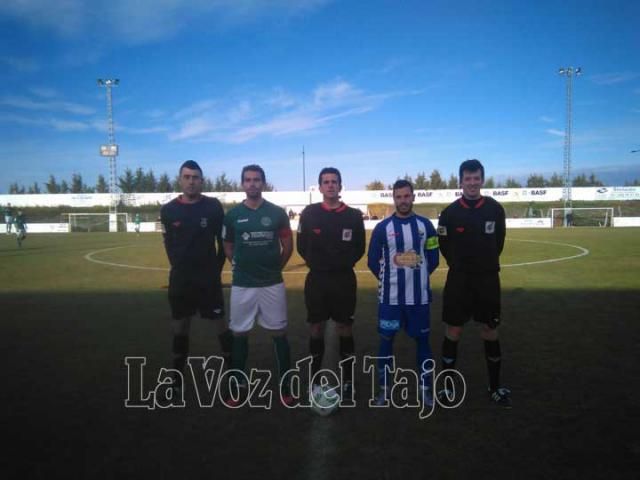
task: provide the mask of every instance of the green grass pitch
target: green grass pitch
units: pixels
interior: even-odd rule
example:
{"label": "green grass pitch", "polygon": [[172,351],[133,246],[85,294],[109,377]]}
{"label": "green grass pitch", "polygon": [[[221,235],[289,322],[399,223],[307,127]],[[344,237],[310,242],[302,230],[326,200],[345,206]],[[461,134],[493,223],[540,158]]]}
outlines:
{"label": "green grass pitch", "polygon": [[[199,408],[188,383],[185,409],[126,409],[127,379],[124,356],[147,357],[145,387],[152,388],[160,367],[170,367],[170,337],[166,262],[160,234],[85,234],[29,235],[20,250],[14,236],[0,235],[0,330],[3,365],[2,391],[4,451],[3,478],[298,478],[302,479],[537,478],[635,478],[640,469],[638,353],[640,349],[640,229],[576,229],[510,230],[502,260],[503,324],[500,328],[503,353],[503,380],[513,391],[514,409],[501,411],[488,403],[485,390],[486,375],[482,346],[476,325],[468,325],[459,350],[459,366],[468,384],[465,402],[453,411],[437,407],[431,417],[420,420],[416,409],[371,409],[367,404],[371,389],[369,375],[357,374],[357,407],[323,419],[305,410],[288,410],[277,404],[270,410],[244,409],[232,410],[217,403],[211,408]],[[354,330],[357,356],[376,355],[376,283],[362,260],[358,265],[359,297]],[[307,355],[307,330],[302,292],[305,268],[296,253],[286,269],[291,346],[294,361]],[[207,356],[219,353],[218,341],[208,321],[197,319],[192,323],[191,356]],[[441,296],[446,272],[444,263],[432,277],[434,292],[431,345],[438,359],[442,337]],[[249,367],[272,368],[274,364],[269,336],[257,327],[250,338]],[[400,334],[396,342],[397,364],[402,367],[414,367],[414,342]],[[337,340],[327,343],[326,363],[335,366]]]}

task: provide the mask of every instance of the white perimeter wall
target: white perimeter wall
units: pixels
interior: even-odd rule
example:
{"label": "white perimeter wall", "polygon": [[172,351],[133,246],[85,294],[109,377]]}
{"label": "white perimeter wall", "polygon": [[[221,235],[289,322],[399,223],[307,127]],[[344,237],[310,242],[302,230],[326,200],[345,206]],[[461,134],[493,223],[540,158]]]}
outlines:
{"label": "white perimeter wall", "polygon": [[[0,205],[4,206],[8,203],[15,207],[58,206],[64,205],[76,208],[100,206],[108,206],[110,202],[110,194],[24,194],[22,195],[0,195]],[[493,197],[504,202],[558,201],[562,199],[562,188],[522,188],[518,189],[482,189],[483,195]],[[576,187],[572,189],[572,200],[587,201],[605,201],[640,200],[640,187]],[[280,192],[265,192],[264,196],[270,201],[285,208],[298,212],[310,203],[321,201],[321,194],[313,189],[307,192],[298,191]],[[347,204],[365,209],[366,205],[374,203],[392,204],[392,193],[389,189],[382,191],[342,191],[342,198]],[[123,203],[130,206],[153,205],[161,205],[176,197],[178,193],[135,193],[133,194],[121,194],[120,198]],[[437,203],[444,204],[452,202],[462,194],[459,190],[415,190],[417,204]],[[223,203],[240,203],[245,197],[244,192],[210,192],[205,195],[216,197]]]}

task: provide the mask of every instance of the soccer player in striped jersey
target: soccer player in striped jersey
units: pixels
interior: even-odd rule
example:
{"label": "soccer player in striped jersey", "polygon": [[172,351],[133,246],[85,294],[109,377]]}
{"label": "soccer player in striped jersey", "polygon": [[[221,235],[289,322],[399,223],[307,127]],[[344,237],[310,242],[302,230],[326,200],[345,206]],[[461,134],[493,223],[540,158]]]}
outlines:
{"label": "soccer player in striped jersey", "polygon": [[429,342],[431,293],[429,276],[437,267],[439,262],[438,237],[435,228],[429,219],[416,215],[413,211],[413,204],[415,197],[411,183],[405,180],[397,180],[393,186],[394,214],[377,224],[371,237],[368,253],[368,267],[379,280],[378,330],[380,337],[378,368],[380,390],[378,405],[386,405],[390,392],[389,372],[392,368],[393,342],[396,334],[402,327],[416,342],[417,372],[420,378],[420,398],[423,404],[433,405],[433,393],[430,387],[431,375],[426,362],[433,359]]}

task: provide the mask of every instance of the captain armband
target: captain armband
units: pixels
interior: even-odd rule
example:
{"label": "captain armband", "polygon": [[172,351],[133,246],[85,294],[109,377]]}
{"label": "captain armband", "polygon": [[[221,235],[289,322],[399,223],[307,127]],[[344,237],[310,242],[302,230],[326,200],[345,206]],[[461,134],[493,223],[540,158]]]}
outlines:
{"label": "captain armband", "polygon": [[428,237],[426,243],[426,249],[429,250],[438,249],[439,247],[439,243],[437,235],[432,237]]}

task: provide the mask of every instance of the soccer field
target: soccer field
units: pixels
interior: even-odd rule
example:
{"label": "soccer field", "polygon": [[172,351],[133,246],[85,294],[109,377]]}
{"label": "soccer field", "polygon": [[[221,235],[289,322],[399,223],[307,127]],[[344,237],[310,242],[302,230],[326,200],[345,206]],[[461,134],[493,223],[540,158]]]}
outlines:
{"label": "soccer field", "polygon": [[[167,299],[168,266],[160,234],[80,234],[30,235],[19,250],[14,236],[0,235],[0,281],[2,357],[5,361],[2,391],[4,435],[8,442],[3,478],[167,478],[405,479],[434,478],[636,478],[640,467],[640,423],[638,357],[640,350],[640,229],[577,228],[546,230],[510,230],[502,260],[503,324],[500,328],[503,354],[503,380],[513,391],[514,408],[501,410],[487,402],[484,353],[476,326],[467,327],[460,348],[458,365],[468,385],[464,404],[448,411],[436,405],[432,416],[419,420],[418,409],[370,409],[371,378],[362,371],[362,356],[376,354],[376,283],[363,260],[357,265],[359,286],[355,326],[357,406],[323,419],[306,409],[288,410],[276,403],[271,409],[229,409],[217,402],[210,408],[200,408],[188,383],[185,408],[162,409],[124,408],[128,392],[126,356],[146,357],[144,389],[153,389],[160,367],[170,367],[169,309]],[[291,346],[294,361],[307,355],[307,330],[302,292],[306,268],[295,253],[286,270]],[[204,319],[192,323],[191,356],[208,356],[220,353],[213,329]],[[438,359],[443,332],[440,316],[445,263],[431,276],[434,290],[431,345]],[[268,334],[256,328],[250,339],[249,367],[273,368],[272,347]],[[398,367],[414,367],[415,344],[401,334],[395,343]],[[335,367],[337,340],[328,341],[325,363]],[[230,283],[228,270],[222,280]]]}

